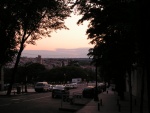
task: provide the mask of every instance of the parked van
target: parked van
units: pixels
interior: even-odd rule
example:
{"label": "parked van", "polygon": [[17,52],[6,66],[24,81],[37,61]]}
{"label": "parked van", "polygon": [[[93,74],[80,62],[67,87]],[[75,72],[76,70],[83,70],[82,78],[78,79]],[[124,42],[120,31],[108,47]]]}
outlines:
{"label": "parked van", "polygon": [[46,82],[37,82],[35,85],[35,91],[38,92],[42,92],[49,91],[49,84]]}

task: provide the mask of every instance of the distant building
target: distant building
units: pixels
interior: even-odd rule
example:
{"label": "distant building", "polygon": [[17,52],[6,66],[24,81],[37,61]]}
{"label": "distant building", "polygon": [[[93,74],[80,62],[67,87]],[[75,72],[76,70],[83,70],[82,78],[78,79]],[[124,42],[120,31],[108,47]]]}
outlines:
{"label": "distant building", "polygon": [[41,55],[38,55],[37,59],[36,57],[37,63],[43,64],[42,60]]}

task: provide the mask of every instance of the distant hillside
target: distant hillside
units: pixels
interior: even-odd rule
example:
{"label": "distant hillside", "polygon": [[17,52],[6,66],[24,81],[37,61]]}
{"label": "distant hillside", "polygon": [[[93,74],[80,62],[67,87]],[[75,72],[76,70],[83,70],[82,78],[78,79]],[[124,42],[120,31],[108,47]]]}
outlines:
{"label": "distant hillside", "polygon": [[88,56],[87,56],[89,48],[84,48],[70,49],[63,49],[59,48],[61,49],[56,49],[55,51],[47,50],[24,50],[22,53],[22,57],[34,57],[32,58],[39,56],[37,55],[41,55],[42,58],[88,58]]}

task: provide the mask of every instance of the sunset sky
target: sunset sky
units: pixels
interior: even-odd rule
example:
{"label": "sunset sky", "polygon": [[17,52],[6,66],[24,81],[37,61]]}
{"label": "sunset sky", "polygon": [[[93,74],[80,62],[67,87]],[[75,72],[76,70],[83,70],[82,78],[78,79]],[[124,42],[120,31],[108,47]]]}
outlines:
{"label": "sunset sky", "polygon": [[79,25],[79,26],[76,24],[78,20],[79,20],[81,16],[77,16],[72,14],[72,17],[68,17],[70,18],[66,19],[65,24],[70,30],[64,30],[66,29],[59,30],[56,32],[51,33],[51,37],[49,38],[44,38],[40,40],[36,41],[36,45],[27,45],[25,49],[26,50],[55,50],[59,48],[67,49],[84,48],[89,48],[94,46],[88,43],[91,41],[87,39],[86,31],[88,23],[89,22],[84,22],[83,25]]}

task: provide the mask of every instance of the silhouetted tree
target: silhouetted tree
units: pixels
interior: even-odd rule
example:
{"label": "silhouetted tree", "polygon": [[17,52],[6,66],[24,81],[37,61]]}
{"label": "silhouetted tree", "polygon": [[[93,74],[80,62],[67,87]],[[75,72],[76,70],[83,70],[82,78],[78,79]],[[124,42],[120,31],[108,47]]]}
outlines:
{"label": "silhouetted tree", "polygon": [[87,78],[87,75],[89,75],[89,79],[90,77],[92,81],[93,79],[93,74],[90,73],[80,67],[74,66],[66,66],[64,67],[60,67],[54,68],[48,71],[46,71],[42,73],[41,74],[40,79],[42,79],[46,80],[50,82],[61,82],[72,81],[72,78],[82,78],[82,80]]}
{"label": "silhouetted tree", "polygon": [[17,20],[15,18],[15,14],[14,16],[11,12],[11,8],[9,8],[8,9],[6,0],[4,3],[4,1],[0,1],[0,13],[1,11],[0,16],[0,35],[1,39],[0,44],[0,51],[1,49],[0,56],[0,66],[3,65],[4,65],[8,62],[12,61],[12,60],[14,56],[17,51],[17,47],[16,49],[17,43],[15,39],[15,32],[17,28],[18,24]]}
{"label": "silhouetted tree", "polygon": [[[0,63],[0,71],[1,71],[3,66],[8,63],[12,61],[15,56],[17,52],[17,47],[16,49],[17,43],[14,37],[15,35],[15,31],[17,28],[18,23],[16,19],[15,21],[15,15],[9,12],[12,11],[8,8],[6,8],[7,6],[4,1],[0,1],[0,13],[1,11],[0,16],[0,35],[1,39],[0,44],[0,60],[1,58]],[[0,77],[3,76],[1,72],[0,73]]]}
{"label": "silhouetted tree", "polygon": [[[78,25],[79,24],[83,23],[83,21],[87,20],[89,21],[89,25],[87,31],[88,39],[91,39],[91,43],[95,45],[95,47],[91,49],[88,55],[93,58],[93,61],[96,61],[95,58],[98,57],[98,65],[102,67],[101,68],[104,74],[108,75],[107,71],[113,74],[116,80],[116,85],[119,95],[123,100],[124,94],[123,96],[124,88],[124,79],[123,79],[126,72],[128,72],[129,77],[131,73],[132,64],[136,62],[137,62],[136,54],[134,53],[138,50],[136,50],[136,46],[138,42],[137,40],[138,36],[139,20],[138,21],[139,16],[138,12],[140,8],[139,5],[139,1],[113,0],[86,0],[88,1],[82,0],[76,0],[75,4],[72,6],[77,9],[75,11],[80,14],[84,16],[78,21]],[[132,92],[130,92],[131,98],[131,102],[130,113],[132,113]]]}
{"label": "silhouetted tree", "polygon": [[26,75],[28,79],[28,82],[37,82],[38,80],[39,77],[40,79],[40,74],[45,71],[46,71],[46,69],[44,65],[37,63],[30,63],[32,64],[27,64],[25,65],[26,71]]}
{"label": "silhouetted tree", "polygon": [[[19,45],[19,50],[18,52],[16,61],[12,75],[12,79],[10,82],[10,86],[8,89],[7,95],[10,95],[13,83],[15,78],[15,74],[17,69],[21,54],[27,43],[28,44],[35,44],[35,41],[42,38],[43,37],[50,37],[50,33],[54,30],[65,28],[67,27],[64,24],[64,19],[69,16],[70,12],[70,10],[68,6],[67,7],[67,2],[66,2],[62,0],[48,0],[44,1],[30,0],[10,0],[6,1],[2,1],[0,2],[1,6],[3,9],[7,9],[9,10],[8,15],[12,14],[13,17],[15,14],[15,18],[14,18],[17,22],[17,29],[15,29],[15,39],[16,41]],[[15,25],[14,28],[16,27]]]}

